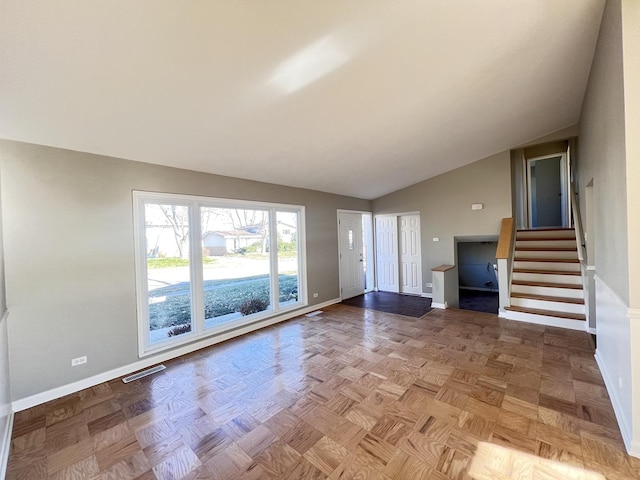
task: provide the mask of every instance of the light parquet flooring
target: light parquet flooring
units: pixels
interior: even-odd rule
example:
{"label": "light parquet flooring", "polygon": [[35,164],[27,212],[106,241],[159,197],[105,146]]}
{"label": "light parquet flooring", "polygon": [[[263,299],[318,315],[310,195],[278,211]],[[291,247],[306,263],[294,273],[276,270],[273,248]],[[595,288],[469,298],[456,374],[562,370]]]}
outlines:
{"label": "light parquet flooring", "polygon": [[336,304],[315,317],[301,317],[166,363],[167,370],[128,385],[115,380],[16,414],[8,473],[8,479],[141,479],[367,479],[394,480],[409,479],[541,480],[560,479],[640,479],[640,461],[627,456],[587,334],[503,320],[494,315],[457,310],[435,310],[418,319]]}

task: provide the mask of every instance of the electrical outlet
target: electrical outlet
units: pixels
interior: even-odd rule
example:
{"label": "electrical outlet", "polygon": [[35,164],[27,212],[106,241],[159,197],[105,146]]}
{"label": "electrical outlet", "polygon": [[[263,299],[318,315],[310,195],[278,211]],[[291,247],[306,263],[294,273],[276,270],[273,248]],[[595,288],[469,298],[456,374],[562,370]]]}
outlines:
{"label": "electrical outlet", "polygon": [[87,363],[87,356],[83,356],[81,357],[75,358],[71,360],[71,365],[75,367],[76,366]]}
{"label": "electrical outlet", "polygon": [[313,298],[318,298],[319,294],[316,292],[317,293],[313,293]]}
{"label": "electrical outlet", "polygon": [[434,285],[430,282],[427,282],[426,285],[426,287],[428,287],[432,288],[433,286]]}

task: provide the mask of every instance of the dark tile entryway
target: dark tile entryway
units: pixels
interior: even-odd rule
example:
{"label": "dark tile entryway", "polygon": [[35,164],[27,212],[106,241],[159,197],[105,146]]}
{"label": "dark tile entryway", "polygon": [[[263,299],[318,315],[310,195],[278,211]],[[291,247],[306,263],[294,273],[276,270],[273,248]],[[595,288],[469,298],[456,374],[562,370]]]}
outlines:
{"label": "dark tile entryway", "polygon": [[387,292],[371,292],[342,301],[342,304],[363,308],[371,309],[384,312],[419,318],[432,310],[431,305],[431,299],[417,296],[396,294]]}

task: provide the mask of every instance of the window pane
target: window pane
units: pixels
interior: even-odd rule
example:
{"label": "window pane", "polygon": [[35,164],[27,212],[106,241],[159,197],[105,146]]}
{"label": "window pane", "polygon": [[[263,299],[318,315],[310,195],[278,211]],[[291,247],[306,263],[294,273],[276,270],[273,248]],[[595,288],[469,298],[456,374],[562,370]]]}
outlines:
{"label": "window pane", "polygon": [[145,224],[148,302],[149,318],[149,344],[155,344],[176,336],[183,335],[191,331],[191,305],[189,243],[189,210],[187,206],[164,204],[145,204]]}
{"label": "window pane", "polygon": [[201,207],[204,295],[204,308],[205,328],[210,328],[270,309],[270,278],[269,239],[269,211],[228,208]]}
{"label": "window pane", "polygon": [[279,211],[276,213],[278,240],[278,269],[279,301],[280,305],[285,305],[295,303],[299,301],[299,294],[298,229],[298,214],[295,212],[287,212]]}

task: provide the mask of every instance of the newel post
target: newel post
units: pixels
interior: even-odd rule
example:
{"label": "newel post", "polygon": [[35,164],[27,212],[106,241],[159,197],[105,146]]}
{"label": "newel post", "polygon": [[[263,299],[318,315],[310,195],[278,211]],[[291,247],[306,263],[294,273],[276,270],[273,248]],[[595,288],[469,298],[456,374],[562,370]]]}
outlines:
{"label": "newel post", "polygon": [[454,308],[458,308],[459,304],[458,281],[458,271],[456,266],[452,265],[443,265],[432,268],[432,281],[433,285],[432,292],[432,308],[438,308],[445,309],[450,307]]}

